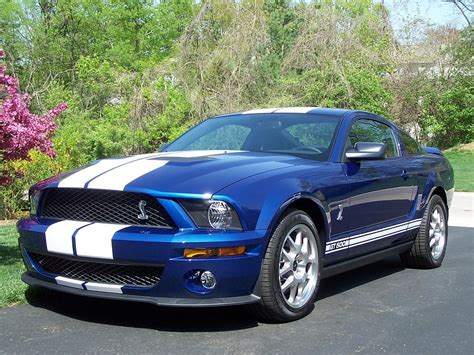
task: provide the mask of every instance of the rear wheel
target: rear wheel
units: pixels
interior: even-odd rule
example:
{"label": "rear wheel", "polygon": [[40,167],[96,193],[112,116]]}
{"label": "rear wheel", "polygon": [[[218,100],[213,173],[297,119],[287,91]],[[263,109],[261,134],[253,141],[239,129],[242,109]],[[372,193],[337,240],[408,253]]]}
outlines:
{"label": "rear wheel", "polygon": [[447,221],[447,209],[442,198],[437,195],[433,195],[428,204],[425,211],[418,234],[412,247],[409,251],[401,255],[401,259],[407,266],[417,268],[435,268],[441,266],[446,250],[448,234]]}
{"label": "rear wheel", "polygon": [[319,238],[316,227],[309,216],[302,211],[292,210],[283,217],[271,238],[262,263],[261,274],[261,281],[262,293],[260,303],[254,305],[254,309],[260,317],[266,320],[278,322],[284,322],[298,319],[310,313],[313,308],[320,277],[321,259],[321,250]]}

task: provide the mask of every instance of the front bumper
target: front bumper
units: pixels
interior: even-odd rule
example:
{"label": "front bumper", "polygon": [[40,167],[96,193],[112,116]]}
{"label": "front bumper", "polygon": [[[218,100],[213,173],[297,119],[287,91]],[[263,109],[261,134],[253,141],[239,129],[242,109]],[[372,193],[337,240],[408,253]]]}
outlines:
{"label": "front bumper", "polygon": [[64,292],[76,295],[107,299],[140,302],[149,303],[161,306],[184,307],[213,307],[239,305],[254,303],[259,301],[260,297],[253,294],[245,296],[214,298],[205,298],[201,299],[187,298],[176,298],[134,295],[128,294],[119,294],[95,291],[92,291],[77,289],[61,285],[39,279],[27,272],[24,272],[21,277],[22,281],[31,286],[38,286],[57,291]]}
{"label": "front bumper", "polygon": [[[76,248],[78,232],[63,236],[72,246],[73,254],[63,255],[56,250],[51,251],[51,236],[47,237],[47,229],[57,221],[43,219],[29,218],[18,222],[18,229],[20,234],[19,243],[27,270],[21,279],[28,284],[80,295],[103,298],[146,302],[166,306],[191,306],[202,307],[244,304],[259,301],[259,278],[261,262],[266,238],[264,231],[221,232],[221,233],[191,229],[171,230],[133,226],[116,231],[110,239],[112,253],[103,260],[96,256],[89,260],[111,264],[148,265],[158,265],[164,268],[158,283],[150,286],[94,284],[94,288],[85,280],[64,279],[63,275],[56,275],[45,271],[30,257],[30,253],[39,253],[74,259],[88,260],[88,256],[80,255],[80,249]],[[244,255],[227,257],[183,258],[184,248],[197,248],[210,247],[215,248],[245,246],[247,251]],[[197,270],[209,270],[216,276],[217,284],[213,290],[206,290],[190,283],[189,276]],[[81,236],[83,242],[89,238],[93,246],[96,238],[102,239],[101,235]]]}

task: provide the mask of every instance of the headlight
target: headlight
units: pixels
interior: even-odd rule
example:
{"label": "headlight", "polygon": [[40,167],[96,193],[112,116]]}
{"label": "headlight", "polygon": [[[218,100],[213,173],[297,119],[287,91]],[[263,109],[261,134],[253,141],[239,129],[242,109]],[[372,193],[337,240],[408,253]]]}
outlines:
{"label": "headlight", "polygon": [[29,194],[30,214],[34,216],[37,214],[41,195],[41,191],[30,187]]}
{"label": "headlight", "polygon": [[242,227],[236,211],[227,203],[223,201],[211,200],[196,200],[190,199],[180,201],[181,204],[197,226],[200,228],[209,228],[223,230],[229,229],[230,230],[242,230]]}

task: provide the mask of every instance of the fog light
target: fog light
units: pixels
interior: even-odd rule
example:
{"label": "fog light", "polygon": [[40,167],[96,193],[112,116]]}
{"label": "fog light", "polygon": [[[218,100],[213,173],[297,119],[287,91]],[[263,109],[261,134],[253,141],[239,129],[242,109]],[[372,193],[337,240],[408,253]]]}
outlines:
{"label": "fog light", "polygon": [[200,277],[201,283],[202,286],[207,289],[213,289],[216,285],[216,279],[213,273],[209,271],[205,271],[203,272],[202,272]]}

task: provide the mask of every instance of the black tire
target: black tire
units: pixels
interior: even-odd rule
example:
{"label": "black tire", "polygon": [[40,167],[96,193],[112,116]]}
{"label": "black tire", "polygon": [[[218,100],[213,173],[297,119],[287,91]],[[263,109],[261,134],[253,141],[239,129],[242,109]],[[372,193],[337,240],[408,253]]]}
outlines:
{"label": "black tire", "polygon": [[[319,285],[322,255],[321,254],[321,244],[316,227],[310,217],[305,212],[298,210],[289,210],[282,218],[272,235],[262,262],[261,271],[261,298],[260,302],[250,306],[252,311],[261,319],[265,321],[276,322],[287,322],[299,319],[310,313],[313,309],[316,295]],[[280,259],[280,254],[286,236],[294,227],[303,224],[309,228],[315,237],[318,261],[312,265],[317,265],[316,273],[317,277],[316,284],[313,292],[305,304],[298,308],[293,308],[285,301],[280,288],[280,279],[279,275]]]}
{"label": "black tire", "polygon": [[[448,230],[447,221],[448,217],[446,205],[441,197],[437,195],[433,195],[426,206],[419,231],[410,250],[400,255],[402,261],[405,266],[413,268],[426,269],[438,268],[442,263],[445,255],[448,238]],[[431,216],[433,212],[437,208],[442,211],[445,234],[445,240],[443,249],[440,255],[436,258],[433,257],[430,245],[430,236],[429,236]]]}

